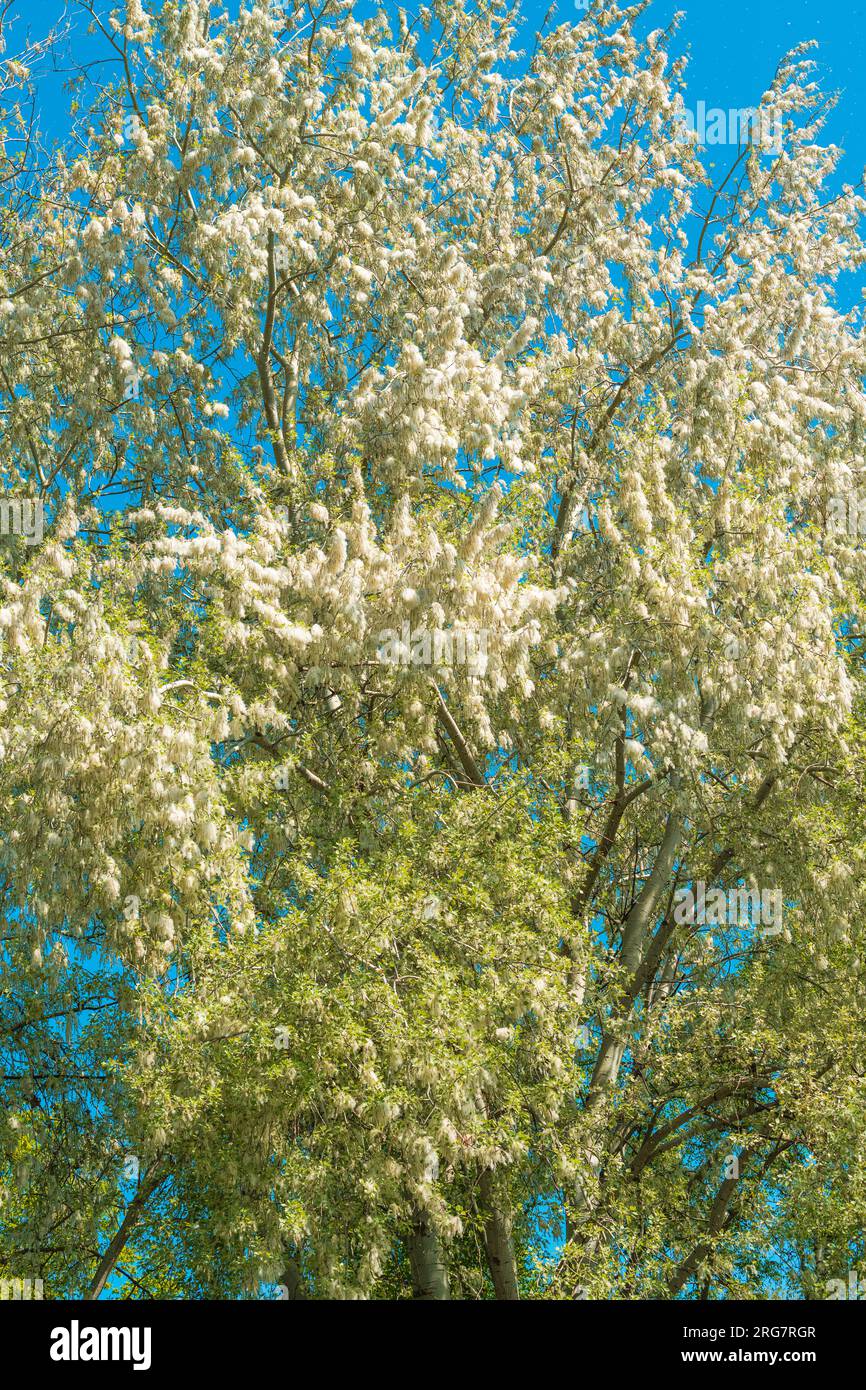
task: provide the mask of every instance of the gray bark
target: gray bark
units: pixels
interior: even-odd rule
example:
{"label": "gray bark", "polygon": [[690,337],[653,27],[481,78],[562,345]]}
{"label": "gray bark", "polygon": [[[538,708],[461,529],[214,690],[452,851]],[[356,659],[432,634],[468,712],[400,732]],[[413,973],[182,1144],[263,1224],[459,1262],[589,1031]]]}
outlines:
{"label": "gray bark", "polygon": [[488,1264],[497,1300],[516,1300],[520,1298],[517,1267],[512,1238],[512,1223],[510,1214],[497,1198],[494,1181],[490,1170],[485,1170],[480,1177],[480,1194],[484,1217],[484,1238]]}
{"label": "gray bark", "polygon": [[438,1237],[428,1218],[419,1213],[413,1226],[409,1239],[409,1252],[413,1286],[413,1298],[421,1300],[446,1300],[450,1298],[450,1286],[447,1268],[443,1258]]}
{"label": "gray bark", "polygon": [[87,1292],[84,1296],[85,1300],[94,1301],[98,1300],[120,1256],[150,1197],[167,1179],[167,1173],[160,1174],[155,1172],[147,1178],[129,1204],[120,1226],[102,1258]]}
{"label": "gray bark", "polygon": [[[653,921],[658,904],[670,878],[683,832],[683,822],[678,816],[669,815],[663,839],[650,877],[633,905],[624,925],[620,961],[631,980],[638,972],[647,931]],[[609,1087],[615,1084],[626,1046],[624,1032],[626,1021],[621,1020],[604,1034],[590,1085],[588,1105],[593,1106]]]}

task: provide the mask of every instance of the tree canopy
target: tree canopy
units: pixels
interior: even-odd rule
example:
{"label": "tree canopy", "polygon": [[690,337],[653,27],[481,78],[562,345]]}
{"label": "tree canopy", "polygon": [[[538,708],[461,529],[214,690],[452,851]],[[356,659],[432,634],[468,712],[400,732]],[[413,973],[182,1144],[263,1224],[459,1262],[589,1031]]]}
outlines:
{"label": "tree canopy", "polygon": [[28,99],[43,52],[17,53],[13,25],[0,58],[0,500],[39,503],[43,535],[8,534],[0,545],[0,883],[2,887],[0,1274],[42,1278],[51,1297],[529,1298],[819,1297],[862,1256],[866,1173],[864,890],[864,540],[853,518],[866,465],[863,326],[854,273],[864,266],[862,190],[840,185],[821,133],[829,104],[804,48],[786,56],[756,104],[780,139],[709,151],[685,125],[676,28],[647,32],[646,5],[599,7],[534,34],[502,0],[432,0],[415,14],[391,4],[168,1],[109,13],[85,3],[106,63],[79,70],[70,138],[44,150]]}

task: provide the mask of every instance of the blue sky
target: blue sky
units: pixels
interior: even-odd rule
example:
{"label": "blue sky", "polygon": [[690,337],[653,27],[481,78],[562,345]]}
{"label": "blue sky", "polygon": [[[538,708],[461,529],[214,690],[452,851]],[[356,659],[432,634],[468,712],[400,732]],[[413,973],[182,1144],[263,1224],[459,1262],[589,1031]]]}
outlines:
{"label": "blue sky", "polygon": [[[820,47],[811,55],[818,64],[818,76],[823,89],[840,93],[840,102],[827,124],[826,141],[841,145],[847,153],[839,172],[846,181],[857,182],[866,163],[866,123],[862,117],[866,90],[866,0],[853,0],[845,5],[838,0],[753,0],[746,4],[725,4],[712,0],[655,0],[643,21],[643,31],[667,27],[676,12],[684,15],[674,46],[677,51],[689,51],[688,94],[690,106],[702,98],[708,106],[741,107],[754,103],[768,86],[781,55],[803,41],[816,40]],[[537,24],[549,10],[549,0],[524,0],[524,13]],[[556,11],[560,21],[581,13],[570,0],[560,0]]]}
{"label": "blue sky", "polygon": [[[823,87],[841,92],[840,104],[829,121],[827,137],[847,150],[842,172],[846,180],[857,181],[866,163],[866,125],[862,117],[866,86],[866,0],[843,4],[836,0],[754,0],[748,4],[721,4],[716,0],[655,0],[643,22],[646,30],[666,26],[678,10],[684,14],[676,46],[691,51],[688,85],[690,102],[705,100],[708,106],[741,107],[754,102],[769,83],[781,54],[801,41],[815,39],[821,45],[815,55]],[[87,36],[85,18],[71,0],[18,0],[14,11],[21,16],[16,26],[19,36],[26,25],[34,37],[43,33],[66,12],[73,27],[72,52],[77,59],[94,56],[98,41]],[[65,98],[60,77],[41,80],[40,95],[44,131],[51,136],[63,134]],[[524,12],[530,22],[539,23],[550,8],[549,0],[524,0]],[[560,0],[557,11],[559,20],[582,15],[571,0]],[[122,10],[122,0],[114,0]]]}
{"label": "blue sky", "polygon": [[690,48],[692,57],[688,80],[690,96],[720,106],[739,106],[755,100],[766,87],[783,52],[804,40],[817,39],[819,47],[814,54],[822,87],[840,92],[840,103],[829,119],[826,138],[844,147],[846,154],[840,173],[851,183],[860,179],[866,158],[866,127],[862,118],[866,91],[866,0],[841,5],[838,0],[756,0],[746,5],[720,5],[711,0],[691,0],[683,6],[665,0],[652,9],[666,18],[681,8],[686,16],[680,31],[680,42]]}

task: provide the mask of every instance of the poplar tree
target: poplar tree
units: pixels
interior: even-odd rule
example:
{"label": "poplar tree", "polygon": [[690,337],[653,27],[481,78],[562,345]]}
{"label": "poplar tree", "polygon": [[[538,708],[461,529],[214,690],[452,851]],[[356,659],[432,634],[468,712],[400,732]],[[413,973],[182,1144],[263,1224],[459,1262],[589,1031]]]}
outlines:
{"label": "poplar tree", "polygon": [[[851,287],[864,262],[862,187],[841,186],[822,129],[830,105],[804,48],[785,56],[755,107],[775,140],[702,150],[684,118],[686,67],[672,29],[649,31],[645,5],[599,7],[535,33],[501,0],[431,0],[425,7],[176,0],[107,12],[88,1],[77,8],[107,64],[80,68],[70,138],[43,149],[28,98],[45,53],[17,51],[13,24],[0,57],[0,496],[40,503],[43,541],[12,534],[0,546],[0,882],[2,889],[0,1275],[42,1279],[50,1297],[528,1298],[820,1297],[862,1257],[864,1201],[864,543],[851,509],[866,470],[863,321]],[[777,918],[675,910],[698,882],[739,902],[777,893]]]}

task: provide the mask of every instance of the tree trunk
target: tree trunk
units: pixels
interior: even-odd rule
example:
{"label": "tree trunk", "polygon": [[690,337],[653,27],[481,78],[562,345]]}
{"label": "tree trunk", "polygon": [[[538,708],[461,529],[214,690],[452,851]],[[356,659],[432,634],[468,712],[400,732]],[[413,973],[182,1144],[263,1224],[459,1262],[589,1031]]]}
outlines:
{"label": "tree trunk", "polygon": [[118,1230],[100,1261],[98,1268],[87,1291],[84,1295],[85,1300],[98,1301],[127,1241],[151,1195],[167,1180],[168,1174],[155,1172],[147,1178],[131,1201]]}
{"label": "tree trunk", "polygon": [[484,1216],[484,1238],[488,1264],[497,1300],[516,1300],[520,1298],[517,1268],[513,1245],[511,1216],[498,1202],[491,1170],[485,1170],[480,1177],[480,1193]]}
{"label": "tree trunk", "polygon": [[442,1254],[438,1237],[427,1217],[418,1214],[409,1239],[409,1251],[413,1285],[413,1298],[421,1300],[446,1300],[450,1298],[449,1276]]}
{"label": "tree trunk", "polygon": [[308,1296],[307,1288],[295,1257],[289,1256],[286,1260],[280,1282],[287,1291],[286,1301],[295,1301],[306,1300]]}
{"label": "tree trunk", "polygon": [[[683,831],[683,824],[678,816],[669,815],[665,832],[651,875],[631,909],[624,925],[619,960],[630,981],[636,977],[639,969],[644,942],[662,893],[670,878]],[[602,1098],[616,1083],[626,1046],[627,1017],[615,1021],[614,1026],[603,1034],[602,1043],[591,1080],[587,1102],[587,1109],[595,1109]]]}

